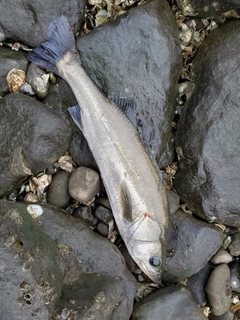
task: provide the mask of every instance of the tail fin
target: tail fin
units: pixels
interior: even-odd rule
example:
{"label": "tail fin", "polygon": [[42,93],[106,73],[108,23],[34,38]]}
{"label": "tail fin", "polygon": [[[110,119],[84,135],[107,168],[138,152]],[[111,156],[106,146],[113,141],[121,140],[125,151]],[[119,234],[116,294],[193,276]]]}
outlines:
{"label": "tail fin", "polygon": [[44,42],[39,46],[34,49],[30,52],[27,59],[34,63],[41,68],[45,69],[54,73],[58,74],[58,71],[56,67],[56,63],[63,58],[64,54],[68,52],[68,51],[72,52],[76,52],[75,41],[74,36],[68,21],[65,16],[61,16],[61,17],[54,20],[50,25],[48,29],[48,40]]}

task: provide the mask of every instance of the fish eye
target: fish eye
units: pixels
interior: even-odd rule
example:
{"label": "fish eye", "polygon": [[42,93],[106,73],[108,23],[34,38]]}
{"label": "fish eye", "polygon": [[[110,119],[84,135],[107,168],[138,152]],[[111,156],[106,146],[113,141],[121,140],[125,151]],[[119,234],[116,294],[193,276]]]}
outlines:
{"label": "fish eye", "polygon": [[150,258],[149,261],[150,265],[154,267],[157,267],[161,265],[161,260],[158,256],[154,256]]}

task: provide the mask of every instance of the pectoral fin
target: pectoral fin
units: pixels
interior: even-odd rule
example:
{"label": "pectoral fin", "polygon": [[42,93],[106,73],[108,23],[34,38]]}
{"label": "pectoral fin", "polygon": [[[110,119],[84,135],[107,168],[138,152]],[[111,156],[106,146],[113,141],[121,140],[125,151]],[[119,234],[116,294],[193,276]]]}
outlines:
{"label": "pectoral fin", "polygon": [[125,182],[124,181],[121,185],[120,190],[120,198],[122,203],[122,207],[123,217],[129,221],[132,221],[132,209],[131,196],[129,192],[128,188]]}
{"label": "pectoral fin", "polygon": [[83,128],[81,118],[81,110],[79,105],[75,105],[77,106],[69,107],[68,110],[76,125],[82,130],[83,130]]}

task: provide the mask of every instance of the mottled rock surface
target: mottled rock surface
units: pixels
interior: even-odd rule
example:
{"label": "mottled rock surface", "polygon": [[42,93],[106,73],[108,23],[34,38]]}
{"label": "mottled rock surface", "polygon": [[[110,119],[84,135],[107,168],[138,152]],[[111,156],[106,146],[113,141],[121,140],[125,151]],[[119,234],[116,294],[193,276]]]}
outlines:
{"label": "mottled rock surface", "polygon": [[227,11],[236,9],[240,9],[240,1],[238,0],[219,0],[215,1],[209,0],[192,0],[188,1],[182,0],[176,0],[176,1],[178,5],[181,9],[184,15],[189,16],[196,16],[202,18],[213,18],[218,16]]}
{"label": "mottled rock surface", "polygon": [[4,34],[4,36],[11,39],[15,39],[31,46],[35,46],[46,40],[47,30],[49,23],[59,16],[64,15],[69,19],[70,24],[78,29],[83,20],[84,12],[85,0],[71,0],[67,1],[61,0],[45,0],[39,1],[21,0],[17,1],[11,0],[1,0],[0,27],[0,32]]}
{"label": "mottled rock surface", "polygon": [[24,320],[29,319],[56,319],[67,314],[75,320],[90,318],[94,320],[103,319],[109,320],[129,319],[132,311],[133,300],[135,292],[135,281],[126,267],[118,249],[107,240],[97,235],[81,220],[70,216],[60,209],[54,209],[47,205],[43,206],[39,204],[18,203],[1,200],[0,205],[1,240],[0,246],[4,276],[0,280],[2,305],[1,310],[4,319]]}
{"label": "mottled rock surface", "polygon": [[209,221],[215,221],[232,226],[240,226],[240,199],[239,195],[240,183],[236,173],[240,171],[239,143],[240,139],[239,120],[239,88],[240,84],[239,61],[240,21],[229,21],[212,32],[199,49],[193,64],[195,88],[180,118],[176,135],[176,144],[179,160],[180,169],[174,181],[174,186],[180,195],[183,202],[198,215]]}
{"label": "mottled rock surface", "polygon": [[172,121],[174,113],[174,109],[177,80],[181,65],[181,54],[176,25],[170,8],[167,2],[154,0],[132,9],[126,13],[107,23],[96,28],[88,34],[77,38],[77,44],[84,67],[100,88],[106,95],[123,97],[135,100],[135,106],[127,108],[126,113],[137,129],[144,144],[148,149],[150,153],[157,161],[162,166],[170,164],[173,158],[172,131]]}
{"label": "mottled rock surface", "polygon": [[183,286],[179,285],[171,286],[166,288],[158,290],[147,297],[136,303],[134,307],[134,311],[132,317],[133,320],[159,319],[170,320],[176,319],[181,320],[202,320],[207,319],[202,312],[196,303],[193,299],[190,292]]}
{"label": "mottled rock surface", "polygon": [[26,210],[25,205],[8,202],[2,200],[0,203],[0,213],[1,235],[0,239],[1,271],[0,283],[1,297],[1,319],[12,319],[17,320],[30,319],[36,319],[44,320],[48,319],[49,309],[53,308],[55,303],[60,297],[62,291],[64,271],[61,267],[58,260],[58,246],[54,241],[42,231]]}
{"label": "mottled rock surface", "polygon": [[221,246],[223,241],[223,235],[220,230],[212,225],[206,223],[198,220],[179,210],[174,214],[170,214],[170,227],[167,241],[166,258],[165,256],[163,280],[167,282],[179,282],[199,272]]}
{"label": "mottled rock surface", "polygon": [[[111,303],[110,311],[112,316],[113,317],[108,319],[128,319],[131,314],[133,306],[133,301],[135,293],[135,280],[131,273],[127,269],[125,263],[121,254],[117,247],[108,240],[93,232],[89,226],[81,219],[70,216],[60,209],[53,209],[46,205],[42,205],[42,214],[39,216],[38,220],[42,229],[46,233],[58,244],[62,244],[73,249],[81,263],[82,271],[87,274],[96,274],[100,276],[103,274],[112,278],[117,287],[114,289],[113,287],[109,288],[110,296],[114,290],[116,290],[115,305],[114,311],[112,308],[112,297],[109,297],[104,305],[107,309],[107,303]],[[31,205],[27,205],[27,209],[31,210]],[[81,293],[82,298],[84,293]],[[107,283],[111,282],[109,279]]]}
{"label": "mottled rock surface", "polygon": [[0,176],[0,197],[9,194],[28,176],[37,173],[46,168],[53,163],[65,152],[68,147],[71,133],[68,127],[67,121],[59,117],[54,111],[49,109],[39,102],[32,98],[22,94],[10,94],[0,100],[0,149],[1,157],[0,161],[1,165]]}

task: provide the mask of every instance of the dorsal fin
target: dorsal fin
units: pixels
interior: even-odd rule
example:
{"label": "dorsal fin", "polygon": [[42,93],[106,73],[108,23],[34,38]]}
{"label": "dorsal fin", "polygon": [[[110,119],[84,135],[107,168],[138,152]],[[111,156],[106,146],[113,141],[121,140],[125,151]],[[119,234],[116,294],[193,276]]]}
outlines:
{"label": "dorsal fin", "polygon": [[135,107],[136,104],[135,101],[129,98],[125,98],[116,96],[110,96],[112,95],[108,96],[108,99],[112,102],[119,108],[124,112],[126,112],[128,108],[132,108]]}

